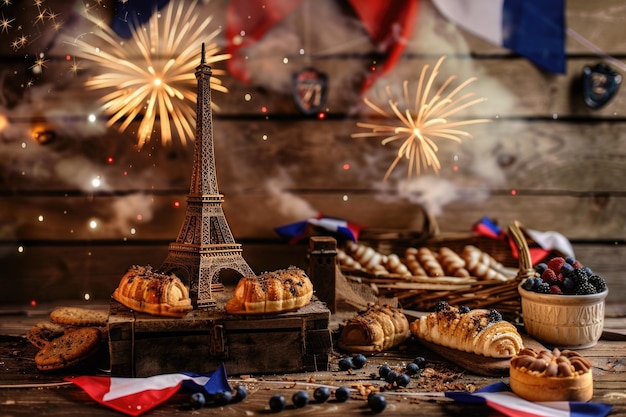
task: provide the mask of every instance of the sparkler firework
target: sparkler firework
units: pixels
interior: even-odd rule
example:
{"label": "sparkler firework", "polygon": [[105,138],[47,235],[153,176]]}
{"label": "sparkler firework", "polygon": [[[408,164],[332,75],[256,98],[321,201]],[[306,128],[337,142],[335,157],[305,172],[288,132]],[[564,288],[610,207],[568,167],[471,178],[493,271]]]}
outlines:
{"label": "sparkler firework", "polygon": [[352,138],[383,138],[381,142],[383,146],[394,141],[403,140],[395,158],[386,172],[383,181],[386,181],[401,159],[406,158],[408,162],[407,177],[410,179],[414,171],[418,177],[423,169],[431,167],[437,175],[441,167],[437,154],[438,147],[434,139],[446,139],[461,143],[463,138],[471,137],[471,134],[458,128],[470,125],[489,122],[489,119],[450,120],[457,112],[487,100],[483,98],[472,99],[474,93],[468,93],[458,96],[461,91],[476,78],[469,78],[444,96],[444,92],[457,77],[451,75],[430,98],[431,91],[445,56],[441,56],[426,79],[429,65],[422,67],[414,99],[410,101],[408,81],[403,82],[403,103],[399,102],[392,92],[390,87],[386,86],[389,110],[383,109],[365,97],[364,102],[378,114],[387,119],[395,118],[400,121],[400,125],[358,122],[356,126],[372,130],[370,132],[352,133]]}
{"label": "sparkler firework", "polygon": [[[199,62],[200,43],[206,42],[205,62],[209,64],[228,59],[231,55],[218,53],[219,49],[214,40],[219,33],[219,28],[207,35],[206,30],[212,18],[204,19],[195,9],[198,2],[194,1],[188,7],[186,2],[175,2],[162,11],[155,12],[143,27],[130,26],[132,38],[123,42],[108,25],[87,11],[84,16],[97,26],[98,30],[93,32],[95,38],[92,43],[80,37],[67,41],[77,47],[76,56],[87,59],[99,65],[99,74],[92,77],[85,84],[88,89],[108,91],[100,99],[103,109],[109,117],[107,127],[120,121],[119,130],[124,132],[137,116],[142,118],[137,132],[138,146],[142,147],[151,137],[155,128],[155,123],[159,123],[162,145],[171,144],[174,129],[182,144],[186,144],[188,138],[193,138],[195,124],[196,82],[194,71]],[[212,69],[211,89],[222,92],[228,91],[215,76],[225,74],[222,70]]]}

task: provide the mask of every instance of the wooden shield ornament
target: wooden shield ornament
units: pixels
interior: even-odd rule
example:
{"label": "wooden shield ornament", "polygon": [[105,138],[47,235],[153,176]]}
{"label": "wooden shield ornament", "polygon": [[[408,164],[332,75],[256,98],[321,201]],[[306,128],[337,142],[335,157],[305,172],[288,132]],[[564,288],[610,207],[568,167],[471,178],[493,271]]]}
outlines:
{"label": "wooden shield ornament", "polygon": [[312,68],[306,68],[292,75],[292,94],[297,108],[303,113],[309,115],[319,113],[324,107],[326,102],[328,79],[326,75]]}
{"label": "wooden shield ornament", "polygon": [[583,71],[582,81],[583,95],[585,104],[592,109],[599,109],[611,100],[617,92],[622,81],[622,76],[610,66],[600,63],[592,67],[586,66]]}

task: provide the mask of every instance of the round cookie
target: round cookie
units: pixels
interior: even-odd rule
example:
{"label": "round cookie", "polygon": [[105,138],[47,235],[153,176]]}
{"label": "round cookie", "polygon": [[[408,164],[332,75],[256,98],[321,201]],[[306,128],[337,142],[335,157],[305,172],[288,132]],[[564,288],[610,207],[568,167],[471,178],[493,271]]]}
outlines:
{"label": "round cookie", "polygon": [[40,349],[46,346],[53,340],[61,336],[65,333],[65,327],[59,324],[48,322],[41,322],[32,326],[26,334],[26,338],[35,346]]}
{"label": "round cookie", "polygon": [[53,323],[69,326],[85,327],[88,326],[106,326],[108,318],[108,314],[106,312],[79,307],[58,307],[50,313],[50,318]]}
{"label": "round cookie", "polygon": [[89,327],[79,328],[55,339],[42,348],[35,357],[35,362],[38,370],[43,371],[54,371],[66,368],[76,364],[94,355],[99,349],[101,338],[101,333],[97,328]]}

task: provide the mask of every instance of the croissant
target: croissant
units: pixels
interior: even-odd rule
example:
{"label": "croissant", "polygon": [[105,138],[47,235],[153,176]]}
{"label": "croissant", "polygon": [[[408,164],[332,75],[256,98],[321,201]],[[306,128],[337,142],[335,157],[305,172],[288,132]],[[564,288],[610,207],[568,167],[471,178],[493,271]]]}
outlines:
{"label": "croissant", "polygon": [[410,324],[410,330],[418,338],[437,344],[458,350],[496,358],[508,358],[518,354],[523,347],[523,342],[520,335],[514,325],[502,319],[501,314],[494,310],[459,308],[450,306],[444,300],[437,304],[436,311],[421,317]]}
{"label": "croissant", "polygon": [[500,271],[504,270],[504,266],[489,254],[476,247],[472,245],[466,245],[463,250],[461,256],[467,263],[481,263],[488,266],[496,271]]}
{"label": "croissant", "polygon": [[405,260],[408,268],[413,276],[426,276],[428,275],[420,263],[417,258],[418,249],[413,247],[405,249]]}
{"label": "croissant", "polygon": [[392,307],[376,305],[361,313],[349,320],[343,328],[338,341],[338,347],[349,352],[360,353],[372,353],[379,352],[390,349],[404,342],[410,335],[408,320],[402,311]]}
{"label": "croissant", "polygon": [[112,297],[127,307],[133,310],[161,316],[184,317],[192,310],[191,300],[187,289],[176,275],[167,275],[153,272],[151,267],[134,265],[123,276],[117,288],[113,292]]}
{"label": "croissant", "polygon": [[286,269],[269,272],[256,276],[244,276],[239,281],[230,300],[226,303],[225,308],[228,313],[235,314],[252,314],[275,313],[294,310],[308,305],[313,295],[313,286],[308,276],[300,269],[292,266]]}

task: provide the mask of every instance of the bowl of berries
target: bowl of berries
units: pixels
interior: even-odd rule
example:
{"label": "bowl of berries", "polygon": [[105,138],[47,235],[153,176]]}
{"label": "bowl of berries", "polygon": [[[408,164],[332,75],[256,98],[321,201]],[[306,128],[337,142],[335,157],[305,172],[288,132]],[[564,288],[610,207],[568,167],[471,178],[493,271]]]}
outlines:
{"label": "bowl of berries", "polygon": [[554,257],[546,263],[540,263],[535,266],[535,275],[523,280],[518,288],[521,299],[521,306],[524,325],[528,334],[552,347],[575,349],[591,347],[597,343],[603,331],[605,306],[605,300],[609,292],[604,279],[572,257]]}

